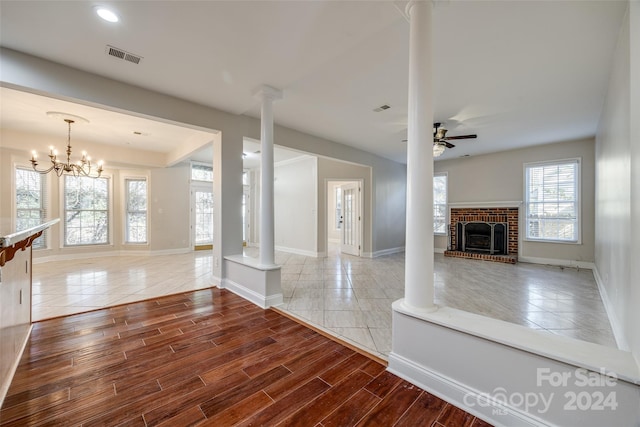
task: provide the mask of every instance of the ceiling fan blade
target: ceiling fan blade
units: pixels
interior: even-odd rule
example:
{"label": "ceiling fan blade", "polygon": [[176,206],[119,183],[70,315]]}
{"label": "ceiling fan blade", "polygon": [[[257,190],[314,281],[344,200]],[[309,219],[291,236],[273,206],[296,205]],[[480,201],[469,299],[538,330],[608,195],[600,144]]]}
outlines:
{"label": "ceiling fan blade", "polygon": [[445,140],[453,140],[468,139],[472,139],[477,138],[477,134],[473,134],[471,135],[452,136],[451,136],[443,138]]}
{"label": "ceiling fan blade", "polygon": [[454,148],[455,146],[455,145],[445,141],[442,141],[442,145],[443,144],[448,148]]}

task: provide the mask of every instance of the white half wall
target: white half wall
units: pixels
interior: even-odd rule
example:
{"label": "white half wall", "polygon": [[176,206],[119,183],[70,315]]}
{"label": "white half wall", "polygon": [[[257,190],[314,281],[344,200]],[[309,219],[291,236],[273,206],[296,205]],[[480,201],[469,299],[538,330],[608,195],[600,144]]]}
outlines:
{"label": "white half wall", "polygon": [[453,404],[497,426],[573,426],[590,427],[613,426],[637,426],[640,422],[640,373],[631,353],[533,329],[445,307],[431,313],[414,313],[399,300],[393,304],[392,351],[388,359],[390,371]]}

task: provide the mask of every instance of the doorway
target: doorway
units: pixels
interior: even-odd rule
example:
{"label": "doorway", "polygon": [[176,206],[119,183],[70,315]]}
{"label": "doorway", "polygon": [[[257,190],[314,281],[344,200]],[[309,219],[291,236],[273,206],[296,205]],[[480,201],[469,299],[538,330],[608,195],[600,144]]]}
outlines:
{"label": "doorway", "polygon": [[327,182],[327,247],[331,246],[336,247],[339,252],[356,256],[360,256],[362,251],[362,181],[351,181],[336,180]]}

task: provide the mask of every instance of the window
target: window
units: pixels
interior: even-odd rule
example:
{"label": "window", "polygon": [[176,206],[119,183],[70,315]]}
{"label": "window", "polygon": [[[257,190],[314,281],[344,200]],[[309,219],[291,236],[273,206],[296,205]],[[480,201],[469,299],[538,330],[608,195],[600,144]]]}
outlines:
{"label": "window", "polygon": [[433,200],[434,212],[433,216],[434,224],[434,234],[447,234],[447,173],[439,173],[434,175],[433,180]]}
{"label": "window", "polygon": [[125,179],[126,207],[126,224],[125,239],[126,243],[146,243],[147,239],[147,183],[146,179]]}
{"label": "window", "polygon": [[66,246],[101,244],[107,244],[109,237],[109,183],[107,178],[74,177],[69,175],[64,175],[64,237]]}
{"label": "window", "polygon": [[525,164],[526,239],[533,240],[557,241],[579,243],[579,189],[580,159],[575,159],[561,161],[531,164]]}
{"label": "window", "polygon": [[[44,221],[46,217],[46,207],[45,203],[46,197],[44,176],[32,170],[21,168],[16,168],[15,184],[16,198],[16,231],[24,230],[38,225]],[[46,232],[32,243],[34,249],[44,248],[46,245]]]}
{"label": "window", "polygon": [[191,163],[191,179],[195,181],[213,182],[213,171],[212,166],[204,165],[205,164]]}

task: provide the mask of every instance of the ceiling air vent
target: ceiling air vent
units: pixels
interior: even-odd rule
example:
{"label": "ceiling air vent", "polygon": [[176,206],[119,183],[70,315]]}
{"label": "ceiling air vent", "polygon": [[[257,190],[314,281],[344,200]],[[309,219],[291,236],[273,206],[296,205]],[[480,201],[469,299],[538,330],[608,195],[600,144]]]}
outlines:
{"label": "ceiling air vent", "polygon": [[374,112],[380,112],[392,108],[389,105],[385,104],[373,109]]}
{"label": "ceiling air vent", "polygon": [[106,47],[106,53],[112,57],[127,61],[135,64],[139,64],[142,58],[141,56],[137,55],[131,53],[115,47],[108,45]]}

